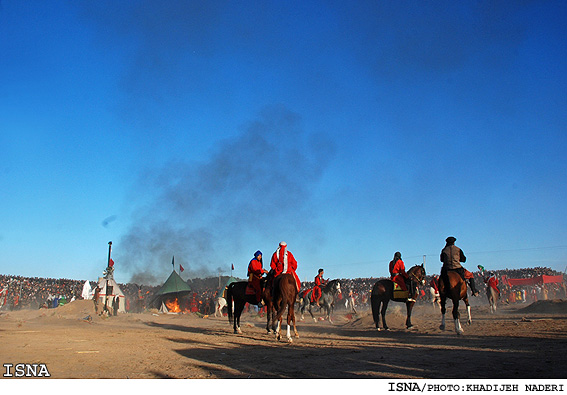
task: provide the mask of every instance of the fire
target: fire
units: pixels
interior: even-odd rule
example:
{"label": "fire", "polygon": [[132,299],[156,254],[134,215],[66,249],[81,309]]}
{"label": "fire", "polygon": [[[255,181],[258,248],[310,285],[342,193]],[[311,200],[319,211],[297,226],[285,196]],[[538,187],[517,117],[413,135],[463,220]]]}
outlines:
{"label": "fire", "polygon": [[178,299],[177,297],[173,297],[175,298],[165,301],[165,304],[169,312],[179,313],[182,311],[178,301]]}

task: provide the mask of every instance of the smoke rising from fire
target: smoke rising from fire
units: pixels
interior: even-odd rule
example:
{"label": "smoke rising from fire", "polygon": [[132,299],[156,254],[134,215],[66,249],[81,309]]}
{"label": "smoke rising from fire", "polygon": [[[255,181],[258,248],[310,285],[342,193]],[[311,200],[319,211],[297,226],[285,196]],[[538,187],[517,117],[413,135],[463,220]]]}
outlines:
{"label": "smoke rising from fire", "polygon": [[259,246],[277,247],[279,240],[291,237],[306,243],[314,237],[321,238],[323,233],[317,226],[317,208],[310,198],[334,152],[334,146],[326,135],[309,133],[304,130],[299,115],[282,106],[265,108],[256,119],[243,126],[237,136],[218,142],[206,160],[198,162],[173,161],[161,168],[144,172],[143,185],[138,193],[141,197],[133,214],[131,226],[121,241],[121,261],[131,276],[131,281],[139,283],[160,283],[171,270],[172,255],[176,264],[181,264],[190,277],[204,277],[226,272],[232,261],[249,259]]}

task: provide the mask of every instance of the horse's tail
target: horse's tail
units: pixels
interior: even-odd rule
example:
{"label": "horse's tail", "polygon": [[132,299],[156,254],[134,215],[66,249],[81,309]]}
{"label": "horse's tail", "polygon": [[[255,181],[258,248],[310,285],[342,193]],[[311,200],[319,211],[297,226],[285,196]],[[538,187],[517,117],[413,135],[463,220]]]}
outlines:
{"label": "horse's tail", "polygon": [[373,320],[377,327],[378,327],[380,319],[381,309],[381,304],[384,303],[384,284],[379,281],[373,287],[371,294],[371,308],[372,312]]}
{"label": "horse's tail", "polygon": [[380,315],[380,298],[376,295],[372,294],[371,297],[371,307],[373,319],[374,323],[377,324],[379,323]]}
{"label": "horse's tail", "polygon": [[233,321],[233,313],[232,309],[233,303],[233,291],[232,291],[234,282],[233,284],[232,282],[227,288],[226,293],[227,310],[229,323],[230,321],[231,325]]}

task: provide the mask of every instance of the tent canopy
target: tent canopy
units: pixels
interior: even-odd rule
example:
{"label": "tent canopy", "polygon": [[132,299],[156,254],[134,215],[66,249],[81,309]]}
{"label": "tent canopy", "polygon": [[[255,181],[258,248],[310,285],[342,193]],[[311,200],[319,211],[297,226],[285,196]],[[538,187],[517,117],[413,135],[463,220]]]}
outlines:
{"label": "tent canopy", "polygon": [[225,289],[229,285],[234,282],[236,282],[239,280],[232,276],[227,280],[227,281],[224,286],[223,289]]}
{"label": "tent canopy", "polygon": [[563,283],[563,275],[554,276],[542,275],[535,277],[530,278],[526,278],[512,279],[513,278],[506,279],[510,286],[529,286],[545,284],[554,283]]}
{"label": "tent canopy", "polygon": [[157,293],[157,295],[163,295],[171,293],[183,293],[192,291],[191,287],[177,274],[174,270]]}

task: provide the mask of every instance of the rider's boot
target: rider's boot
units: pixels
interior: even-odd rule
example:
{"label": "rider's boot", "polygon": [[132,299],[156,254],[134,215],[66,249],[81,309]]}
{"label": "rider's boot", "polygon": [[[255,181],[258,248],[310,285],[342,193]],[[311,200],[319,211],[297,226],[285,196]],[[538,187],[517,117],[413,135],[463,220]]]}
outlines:
{"label": "rider's boot", "polygon": [[474,278],[470,278],[469,281],[470,286],[471,290],[472,296],[476,296],[475,297],[479,295],[479,291],[476,288],[475,281],[474,283]]}

